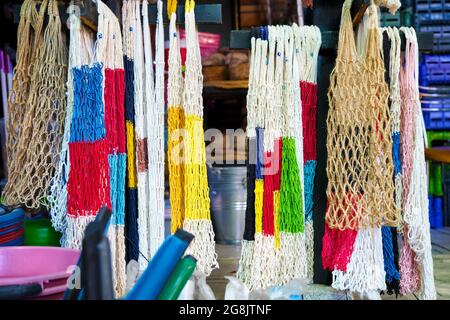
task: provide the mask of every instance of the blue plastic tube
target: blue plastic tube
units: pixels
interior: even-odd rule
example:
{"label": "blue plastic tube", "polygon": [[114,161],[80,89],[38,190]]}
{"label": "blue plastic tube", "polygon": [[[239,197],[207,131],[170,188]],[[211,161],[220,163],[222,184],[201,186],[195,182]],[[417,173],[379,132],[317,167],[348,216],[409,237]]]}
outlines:
{"label": "blue plastic tube", "polygon": [[176,266],[178,262],[195,236],[185,231],[180,229],[175,232],[175,234],[167,238],[163,243],[149,263],[146,269],[130,292],[125,298],[125,300],[156,300]]}

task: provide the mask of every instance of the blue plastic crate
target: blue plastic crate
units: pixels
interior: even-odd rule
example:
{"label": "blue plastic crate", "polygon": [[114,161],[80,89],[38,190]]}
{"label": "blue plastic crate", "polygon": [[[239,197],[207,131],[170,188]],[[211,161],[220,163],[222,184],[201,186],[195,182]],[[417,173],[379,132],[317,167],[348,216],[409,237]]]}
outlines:
{"label": "blue plastic crate", "polygon": [[443,197],[429,196],[428,195],[429,203],[429,219],[430,227],[433,229],[437,229],[442,228],[444,227],[444,223],[443,210],[444,209],[443,202]]}
{"label": "blue plastic crate", "polygon": [[450,0],[416,0],[416,19],[419,23],[424,22],[431,20],[450,20]]}
{"label": "blue plastic crate", "polygon": [[450,24],[446,24],[444,25],[422,25],[418,28],[420,32],[431,32],[434,34],[433,39],[433,52],[450,52]]}
{"label": "blue plastic crate", "polygon": [[428,195],[428,201],[429,215],[429,219],[430,227],[433,228],[434,228],[435,224],[434,204],[434,196]]}
{"label": "blue plastic crate", "polygon": [[422,58],[420,70],[420,76],[421,84],[426,86],[432,84],[430,85],[439,84],[450,84],[450,55],[434,55],[424,54]]}
{"label": "blue plastic crate", "polygon": [[428,100],[422,101],[422,109],[426,128],[432,130],[450,130],[450,98],[436,98]]}

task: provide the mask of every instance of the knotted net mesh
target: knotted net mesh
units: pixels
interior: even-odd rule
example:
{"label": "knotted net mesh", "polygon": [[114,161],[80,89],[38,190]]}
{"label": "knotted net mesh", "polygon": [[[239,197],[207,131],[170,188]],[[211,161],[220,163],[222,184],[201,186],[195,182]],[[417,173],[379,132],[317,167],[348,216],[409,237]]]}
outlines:
{"label": "knotted net mesh", "polygon": [[[10,160],[8,181],[3,193],[7,205],[17,205],[22,204],[30,208],[39,208],[41,204],[47,205],[46,198],[50,190],[50,183],[58,165],[63,132],[66,106],[67,49],[63,39],[57,1],[50,1],[47,7],[47,1],[43,1],[38,19],[35,40],[36,49],[32,62],[35,66],[32,70],[28,96],[25,108],[21,108],[23,113],[23,120],[20,124],[21,128],[14,147],[15,151]],[[43,8],[47,8],[48,22],[42,35]],[[10,121],[20,121],[20,119],[10,119]],[[12,131],[13,138],[17,133]],[[18,81],[13,79],[13,83]]]}

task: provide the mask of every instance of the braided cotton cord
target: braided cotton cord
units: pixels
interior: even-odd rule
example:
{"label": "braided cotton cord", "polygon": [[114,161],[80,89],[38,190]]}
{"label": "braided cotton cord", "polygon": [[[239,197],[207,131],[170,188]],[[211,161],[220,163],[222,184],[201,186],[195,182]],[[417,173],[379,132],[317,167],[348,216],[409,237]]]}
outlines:
{"label": "braided cotton cord", "polygon": [[149,190],[149,223],[148,227],[149,233],[149,257],[153,257],[164,239],[164,41],[163,16],[163,6],[162,1],[158,1],[157,5],[158,13],[158,19],[156,33],[156,67],[155,96],[150,107],[147,111],[148,149],[148,168]]}
{"label": "braided cotton cord", "polygon": [[214,234],[210,217],[210,207],[209,190],[207,181],[203,121],[202,80],[200,51],[194,13],[195,1],[187,0],[185,11],[186,37],[186,45],[187,49],[184,98],[186,138],[185,150],[186,154],[184,178],[185,186],[185,212],[184,229],[196,237],[186,251],[197,258],[197,271],[208,276],[214,268],[218,268],[217,255],[215,251]]}
{"label": "braided cotton cord", "polygon": [[[177,229],[182,227],[184,219],[184,158],[184,154],[183,141],[181,140],[182,134],[181,130],[184,126],[183,93],[184,93],[180,50],[180,42],[176,25],[176,5],[176,1],[172,1],[173,12],[169,12],[170,17],[169,36],[168,80],[168,86],[167,90],[168,100],[168,154],[169,176],[170,194],[171,216],[171,232],[174,233]],[[171,7],[169,1],[168,9]]]}
{"label": "braided cotton cord", "polygon": [[[262,92],[263,85],[260,84],[265,80],[262,76],[262,66],[267,64],[266,77],[273,75],[273,60],[268,62],[267,59],[271,59],[270,54],[267,58],[267,38],[264,36],[265,30],[262,28],[261,33],[262,38],[252,39],[253,46],[252,51],[252,87],[250,91],[254,96],[254,100],[249,102],[248,116],[253,119],[252,130],[247,131],[249,138],[249,144],[254,143],[256,148],[249,149],[249,152],[256,150],[255,155],[248,154],[250,159],[256,160],[256,166],[250,166],[248,170],[256,170],[253,174],[255,178],[254,189],[247,192],[254,194],[249,198],[254,198],[254,218],[253,241],[247,241],[245,249],[242,253],[240,262],[241,274],[244,273],[241,277],[250,289],[265,287],[268,283],[272,283],[275,276],[275,266],[274,237],[263,236],[264,225],[263,220],[264,213],[263,212],[265,197],[264,198],[265,187],[263,171],[264,163],[264,134],[263,123],[255,123],[260,119],[266,119],[265,108],[270,106],[266,103],[267,92]],[[258,113],[263,114],[258,117]],[[272,272],[268,271],[269,267]],[[254,139],[252,135],[256,135]]]}
{"label": "braided cotton cord", "polygon": [[[351,1],[346,1],[343,5],[336,63],[330,77],[330,86],[328,94],[330,105],[327,120],[327,175],[328,179],[327,192],[327,202],[325,231],[322,241],[322,259],[323,267],[330,270],[337,270],[345,272],[352,255],[357,233],[358,220],[362,213],[364,199],[360,191],[364,189],[362,183],[366,180],[367,168],[364,142],[368,139],[367,134],[362,137],[353,132],[354,128],[362,133],[368,133],[368,126],[362,108],[362,89],[363,83],[362,79],[363,65],[356,51],[350,14]],[[347,118],[352,111],[352,117]]]}
{"label": "braided cotton cord", "polygon": [[[266,97],[269,93],[269,89],[268,82],[264,80],[267,78],[268,62],[267,64],[268,59],[267,55],[268,41],[259,39],[256,41],[260,41],[260,49],[259,56],[257,56],[257,63],[256,67],[258,71],[258,75],[257,79],[255,79],[257,104],[261,111],[266,109],[267,98]],[[255,112],[255,124],[256,128],[263,128],[265,123],[265,112]]]}
{"label": "braided cotton cord", "polygon": [[39,16],[35,40],[36,50],[32,62],[36,66],[32,71],[29,95],[27,101],[29,108],[25,110],[19,138],[15,146],[16,151],[8,173],[8,181],[4,191],[5,202],[9,205],[23,204],[31,208],[39,208],[41,204],[48,205],[46,198],[50,191],[50,183],[58,165],[64,126],[64,119],[66,108],[66,101],[67,51],[62,36],[61,23],[56,1],[45,2],[41,3],[48,13],[48,22],[42,35],[43,16]]}
{"label": "braided cotton cord", "polygon": [[256,44],[257,40],[253,36],[251,39],[251,51],[249,73],[249,78],[246,104],[247,112],[247,136],[250,138],[254,138],[256,135],[255,128],[256,130],[256,114],[255,110],[257,102],[257,94],[255,86],[255,82],[258,80],[255,74],[259,69],[257,67]]}
{"label": "braided cotton cord", "polygon": [[135,0],[127,0],[123,2],[122,12],[124,52],[125,54],[124,60],[125,68],[125,107],[126,141],[127,163],[127,181],[125,193],[126,219],[126,234],[127,240],[126,251],[127,261],[132,260],[138,261],[139,257],[139,250],[138,245],[139,241],[138,222],[137,224],[138,212],[138,202],[136,156],[135,126],[135,96],[134,92],[135,86],[134,66],[135,34],[137,26],[135,25],[136,17],[140,12],[136,12]]}
{"label": "braided cotton cord", "polygon": [[125,250],[124,223],[125,214],[124,210],[125,200],[125,176],[126,170],[125,137],[124,83],[123,54],[121,31],[119,22],[117,18],[107,5],[99,1],[97,5],[99,16],[98,21],[103,31],[102,40],[103,38],[102,50],[97,52],[105,67],[104,72],[104,98],[106,138],[108,146],[108,153],[110,188],[110,195],[112,210],[112,223],[108,232],[111,247],[114,288],[117,297],[121,297],[125,292],[126,281],[125,272]]}
{"label": "braided cotton cord", "polygon": [[[416,256],[414,252],[409,245],[406,236],[403,237],[402,246],[400,252],[400,259],[399,263],[400,271],[400,293],[403,295],[408,295],[417,292],[421,289],[421,277],[418,263],[416,260]],[[407,233],[407,227],[405,226],[403,231]]]}
{"label": "braided cotton cord", "polygon": [[40,34],[39,29],[43,21],[47,3],[49,1],[42,2],[39,15],[36,10],[36,3],[32,0],[25,0],[21,7],[20,14],[20,18],[17,35],[18,42],[16,57],[17,63],[14,69],[14,75],[12,85],[12,90],[8,98],[8,112],[6,116],[6,126],[7,136],[6,140],[8,173],[13,168],[13,161],[16,150],[16,145],[20,137],[24,115],[27,108],[26,104],[27,102],[30,90],[32,69],[35,66],[31,62],[36,53],[38,45],[33,45],[33,38],[39,39]]}
{"label": "braided cotton cord", "polygon": [[[327,174],[328,178],[327,195],[329,204],[325,218],[329,228],[350,229],[356,229],[361,216],[367,214],[363,208],[366,208],[365,183],[369,171],[366,147],[371,125],[367,120],[367,108],[364,104],[365,94],[363,89],[366,82],[363,65],[356,51],[350,14],[351,0],[346,0],[343,6],[337,58],[335,67],[331,74],[330,81],[331,85],[328,93],[330,104],[327,120],[328,135],[327,140]],[[345,210],[345,203],[349,193],[351,198],[355,197],[357,201],[350,203],[350,210]],[[363,196],[357,197],[360,192]],[[363,137],[361,133],[366,133]]]}
{"label": "braided cotton cord", "polygon": [[401,140],[403,192],[402,199],[403,219],[404,223],[403,230],[403,245],[400,252],[400,271],[401,275],[400,284],[400,292],[405,295],[417,292],[420,288],[421,277],[419,268],[415,253],[410,246],[408,239],[408,225],[412,212],[410,212],[411,208],[408,204],[408,198],[410,194],[410,190],[413,167],[414,133],[415,122],[414,111],[414,96],[412,80],[414,76],[412,74],[413,71],[411,49],[412,44],[409,35],[408,29],[402,29],[407,31],[405,32],[406,40],[406,45],[404,66],[400,71],[401,107]]}
{"label": "braided cotton cord", "polygon": [[[349,290],[370,298],[380,290],[386,290],[385,280],[386,274],[384,267],[382,234],[380,224],[382,218],[386,224],[397,224],[399,214],[395,215],[393,195],[393,183],[392,146],[388,99],[388,90],[384,75],[384,64],[381,56],[380,35],[377,26],[378,19],[375,6],[370,6],[369,11],[367,37],[364,67],[365,76],[370,82],[370,89],[364,85],[365,96],[364,105],[371,109],[367,120],[375,122],[371,127],[376,129],[370,135],[369,159],[370,167],[369,182],[367,186],[368,198],[368,205],[372,214],[363,216],[359,223],[359,228],[351,258],[345,273],[338,271],[334,273],[333,286],[343,289],[343,284],[347,283]],[[374,228],[362,229],[363,226],[374,226]],[[374,214],[377,209],[381,217]]]}
{"label": "braided cotton cord", "polygon": [[382,230],[383,252],[384,268],[386,275],[386,282],[388,286],[388,291],[392,287],[394,287],[398,285],[400,278],[400,274],[397,269],[394,260],[394,251],[392,237],[392,232],[391,227],[382,226]]}
{"label": "braided cotton cord", "polygon": [[[293,72],[292,76],[293,88],[293,123],[295,124],[292,130],[294,139],[297,164],[299,171],[301,191],[301,199],[303,206],[302,211],[303,219],[305,219],[305,187],[306,189],[305,181],[303,149],[303,144],[304,140],[303,136],[302,105],[300,85],[300,65],[304,61],[300,62],[301,57],[303,57],[301,37],[302,35],[301,30],[295,22],[292,27],[293,37],[293,60],[292,64]],[[312,222],[308,226],[305,220],[304,244],[306,252],[306,275],[309,280],[312,280],[313,272],[313,237]]]}
{"label": "braided cotton cord", "polygon": [[[246,211],[245,230],[242,243],[241,254],[237,273],[237,277],[250,288],[254,287],[252,283],[253,274],[252,269],[254,265],[255,228],[257,223],[256,218],[256,179],[257,177],[256,170],[258,159],[258,142],[260,139],[256,138],[256,109],[257,99],[255,83],[259,69],[256,67],[257,61],[256,51],[257,51],[256,39],[252,36],[251,41],[251,47],[249,73],[249,80],[247,96],[247,126],[248,148],[247,181],[247,204]],[[258,232],[261,232],[261,228],[258,226]],[[259,180],[258,185],[263,181]]]}
{"label": "braided cotton cord", "polygon": [[[303,168],[303,131],[300,86],[300,75],[304,67],[308,67],[304,61],[307,55],[302,51],[308,49],[301,43],[303,34],[298,27],[276,26],[260,29],[261,38],[252,37],[251,59],[247,108],[248,108],[248,129],[249,145],[256,144],[256,154],[249,154],[249,158],[256,158],[256,165],[248,165],[248,181],[254,181],[254,193],[252,182],[248,191],[248,202],[246,216],[246,226],[240,263],[237,276],[252,290],[286,283],[293,278],[307,278],[307,257],[304,228],[303,190]],[[304,38],[320,43],[320,34],[317,36],[318,28],[313,28],[314,36],[310,35]],[[320,44],[315,43],[313,47],[318,49]],[[315,72],[310,80],[315,81]],[[254,152],[255,147],[248,150]]]}
{"label": "braided cotton cord", "polygon": [[[261,269],[261,275],[257,286],[262,288],[275,284],[280,283],[281,272],[278,268],[276,247],[275,230],[276,215],[279,215],[280,203],[277,199],[280,188],[281,177],[282,143],[281,133],[284,123],[283,105],[284,101],[283,95],[284,75],[285,43],[284,26],[268,27],[269,32],[268,36],[269,44],[269,62],[266,74],[267,84],[267,90],[265,95],[260,95],[261,98],[257,106],[257,113],[263,113],[266,120],[264,131],[263,148],[264,167],[263,176],[264,181],[263,185],[262,226],[262,235],[258,236],[259,240],[257,246],[260,253],[259,262],[254,262],[259,264]],[[261,63],[264,63],[265,55],[261,54]],[[272,94],[268,93],[274,88]],[[264,81],[259,75],[260,81]],[[262,45],[263,50],[267,47]],[[282,245],[280,237],[280,245]]]}
{"label": "braided cotton cord", "polygon": [[338,270],[333,270],[333,288],[340,290],[347,290],[358,293],[361,295],[366,295],[377,291],[386,289],[382,242],[381,228],[377,227],[358,230],[352,255],[345,272]]}
{"label": "braided cotton cord", "polygon": [[302,144],[303,178],[304,193],[305,231],[307,250],[308,279],[312,279],[313,273],[314,242],[313,213],[313,197],[316,161],[316,127],[317,83],[317,67],[318,55],[321,44],[321,34],[319,29],[314,26],[303,26],[299,28],[299,33],[296,40],[300,48],[299,53],[299,64],[301,100],[302,136]]}
{"label": "braided cotton cord", "polygon": [[398,29],[394,28],[388,28],[387,31],[388,36],[391,41],[390,60],[390,68],[389,72],[390,76],[391,105],[392,133],[393,145],[394,171],[395,197],[396,209],[401,211],[402,205],[402,171],[400,142],[401,106],[401,101],[399,77],[400,73],[400,60],[401,41]]}
{"label": "braided cotton cord", "polygon": [[[299,168],[303,168],[304,163],[303,154],[303,135],[302,112],[302,105],[300,89],[300,54],[301,50],[300,29],[297,24],[294,23],[292,27],[294,40],[293,65],[293,91],[294,99],[293,122],[299,124],[293,128],[293,136],[295,141],[296,149],[296,156]],[[300,169],[300,182],[303,187],[304,185],[304,171]],[[302,190],[302,198],[304,204],[305,202],[305,198],[304,187]]]}
{"label": "braided cotton cord", "polygon": [[[114,170],[116,162],[109,159],[109,155],[113,150],[116,143],[116,115],[112,110],[116,109],[116,84],[114,72],[115,48],[113,36],[119,31],[118,23],[115,17],[102,2],[98,2],[98,29],[93,62],[82,62],[81,68],[73,68],[74,90],[74,104],[71,123],[69,144],[70,168],[67,186],[67,213],[66,246],[80,248],[84,230],[88,223],[93,220],[101,207],[106,206],[112,209],[120,207],[115,196],[119,194],[118,189],[110,183],[118,183],[120,174]],[[116,251],[120,251],[123,247],[118,247],[119,243],[114,243],[115,252],[112,254],[117,258]],[[114,259],[114,270],[120,270],[118,260]],[[123,274],[119,284],[115,282],[117,291],[123,284]],[[123,214],[116,211],[117,216],[123,216]],[[116,20],[115,31],[113,19]],[[117,89],[120,93],[120,82]],[[118,239],[120,233],[116,233]]]}
{"label": "braided cotton cord", "polygon": [[[276,118],[275,100],[275,94],[274,90],[275,86],[275,61],[277,56],[276,53],[277,48],[278,34],[277,27],[273,26],[268,26],[268,46],[269,50],[268,57],[268,65],[266,74],[266,78],[267,86],[268,90],[264,93],[266,102],[263,110],[259,111],[265,113],[264,121],[264,127],[266,131],[264,142],[264,151],[269,151],[273,150],[274,132],[274,122]],[[259,73],[259,68],[255,71]],[[259,75],[258,77],[254,80],[258,79]],[[254,67],[257,68],[257,65]]]}
{"label": "braided cotton cord", "polygon": [[415,252],[417,261],[420,269],[421,279],[420,297],[427,300],[436,299],[436,291],[434,283],[433,268],[433,262],[431,254],[431,246],[430,229],[428,215],[427,178],[425,157],[424,154],[425,136],[423,133],[423,120],[420,105],[418,82],[418,49],[417,38],[414,29],[410,28],[402,28],[407,40],[407,57],[409,56],[409,65],[410,71],[408,80],[412,89],[412,114],[415,119],[414,136],[414,144],[412,154],[413,162],[409,193],[406,200],[404,220],[408,227],[405,237],[412,250]]}
{"label": "braided cotton cord", "polygon": [[[353,198],[353,194],[348,195],[344,193],[345,198],[341,201],[350,207],[347,218],[346,225],[338,225],[336,227],[353,229],[357,227],[375,226],[371,228],[358,229],[350,260],[344,271],[337,269],[333,270],[333,287],[342,290],[346,289],[358,293],[362,296],[379,299],[378,290],[386,290],[381,227],[380,229],[381,219],[388,217],[390,203],[384,203],[385,199],[376,198],[374,192],[382,192],[389,202],[389,195],[393,194],[386,181],[382,181],[383,178],[393,183],[392,160],[389,156],[392,151],[392,141],[390,146],[390,126],[388,110],[388,97],[387,86],[384,80],[384,66],[381,58],[379,33],[374,22],[376,15],[373,5],[371,11],[366,51],[362,72],[366,81],[359,89],[365,93],[360,102],[370,111],[364,115],[362,111],[361,126],[369,124],[367,140],[360,138],[364,144],[370,142],[367,163],[363,163],[361,167],[366,166],[366,170],[372,170],[371,174],[367,176],[370,182],[366,185],[361,183],[361,187],[366,187],[367,193],[360,197],[367,197],[369,206],[373,206],[372,211],[362,212],[354,202],[358,203],[360,196],[356,193],[357,199]],[[341,22],[341,34],[342,33],[342,23],[346,23],[350,32],[351,22],[348,11],[352,1],[346,1],[343,8],[343,18],[347,17],[347,21]],[[347,33],[347,46],[352,45],[351,57],[358,57],[352,33]],[[324,239],[324,249],[322,253],[324,258],[329,256],[326,249],[331,247],[326,232]],[[358,225],[347,225],[348,221],[357,217],[358,213],[363,214],[357,221]],[[349,242],[344,244],[344,248],[352,246],[350,237]],[[358,156],[362,158],[366,154],[359,152]],[[324,259],[324,263],[330,264],[329,260]],[[339,47],[343,40],[340,35]],[[336,81],[332,75],[332,84]],[[359,142],[350,140],[350,144]],[[381,177],[383,174],[390,174],[386,177]],[[351,72],[345,69],[340,72]],[[379,190],[375,190],[374,186],[378,186]],[[334,217],[341,213],[335,212]],[[336,69],[339,63],[339,53]],[[355,179],[362,179],[358,175]],[[328,226],[332,227],[328,219]],[[352,68],[357,68],[356,63]],[[335,199],[329,197],[329,201]],[[334,128],[329,126],[329,130]]]}
{"label": "braided cotton cord", "polygon": [[283,95],[284,73],[285,69],[284,68],[286,52],[285,43],[285,34],[282,26],[276,26],[276,51],[275,64],[274,87],[274,91],[273,98],[274,106],[272,110],[274,118],[268,122],[269,126],[264,129],[266,130],[268,145],[264,147],[265,152],[272,151],[276,151],[276,145],[273,143],[282,136],[282,129],[285,123],[284,119],[285,115],[282,110],[283,104]]}
{"label": "braided cotton cord", "polygon": [[[292,115],[295,111],[293,88],[294,37],[292,28],[284,26],[285,40],[285,67],[284,78],[283,107],[281,112],[284,113],[282,162],[281,169],[281,182],[279,194],[279,200],[274,196],[274,200],[279,201],[279,213],[280,247],[280,252],[279,256],[281,261],[277,261],[280,267],[279,280],[283,284],[295,278],[306,278],[307,274],[307,264],[306,247],[304,231],[304,216],[302,192],[303,188],[300,181],[300,169],[296,157],[296,146],[294,136],[295,131],[294,128],[301,127],[301,120],[294,122]],[[278,213],[275,203],[274,205],[274,211]]]}
{"label": "braided cotton cord", "polygon": [[[33,23],[36,19],[37,14],[35,4],[33,0],[25,0],[20,9],[20,18],[19,25],[17,30],[18,42],[16,57],[17,63],[14,69],[14,75],[11,92],[8,98],[8,113],[5,115],[6,119],[6,130],[7,132],[6,143],[8,162],[8,171],[10,171],[16,150],[15,146],[20,136],[21,127],[26,108],[26,104],[30,88],[31,74],[33,70],[27,71],[33,67],[31,62],[35,46],[32,45],[33,33]],[[41,6],[42,12],[45,12],[46,3]]]}
{"label": "braided cotton cord", "polygon": [[[400,93],[399,82],[400,60],[400,47],[401,43],[398,29],[389,27],[381,30],[381,34],[386,33],[389,43],[389,55],[384,57],[385,63],[385,67],[389,76],[390,96],[390,113],[392,122],[391,129],[393,144],[394,177],[395,195],[395,206],[401,217],[401,211],[402,205],[401,198],[402,194],[401,183],[400,133]],[[395,264],[395,248],[393,244],[393,231],[390,227],[384,226],[382,228],[384,262],[386,274],[386,281],[388,288],[388,292],[398,291],[400,275]],[[397,228],[401,229],[401,223]]]}
{"label": "braided cotton cord", "polygon": [[369,28],[367,43],[367,53],[365,58],[366,70],[365,68],[366,76],[370,82],[370,86],[364,86],[365,97],[364,106],[370,106],[369,120],[373,122],[372,127],[372,132],[370,136],[369,159],[369,166],[370,170],[369,179],[366,190],[368,194],[367,213],[360,222],[360,226],[380,226],[382,219],[385,226],[398,226],[401,220],[400,210],[396,210],[394,198],[393,166],[392,149],[391,122],[389,107],[389,93],[384,74],[384,63],[381,54],[381,38],[378,29],[378,25],[377,11],[375,6],[370,6],[372,24]]}
{"label": "braided cotton cord", "polygon": [[138,255],[139,266],[141,271],[145,270],[148,264],[147,257],[149,254],[149,199],[148,178],[147,135],[147,125],[146,121],[147,115],[147,105],[144,101],[145,69],[144,62],[143,34],[141,16],[140,0],[134,0],[135,11],[134,22],[135,27],[134,32],[134,99],[135,121],[136,160],[137,178],[138,214],[139,250],[146,256]]}
{"label": "braided cotton cord", "polygon": [[[362,91],[363,81],[362,77],[363,65],[356,52],[350,13],[351,1],[346,0],[343,5],[336,63],[330,77],[330,86],[328,94],[329,102],[329,110],[327,118],[327,175],[328,179],[327,194],[328,203],[326,211],[326,219],[325,232],[322,241],[322,261],[324,268],[344,273],[349,269],[347,265],[351,258],[356,237],[357,222],[363,211],[363,197],[361,193],[368,169],[366,164],[365,143],[367,139],[368,128],[365,117],[362,102],[364,98]],[[359,134],[355,134],[353,130],[357,130]]]}
{"label": "braided cotton cord", "polygon": [[85,43],[84,38],[88,37],[87,32],[76,13],[76,8],[69,7],[70,40],[69,49],[68,74],[67,87],[67,109],[65,119],[65,123],[59,164],[51,185],[50,192],[48,199],[50,206],[50,214],[53,227],[58,231],[64,233],[66,226],[67,202],[67,188],[68,174],[70,170],[70,161],[68,153],[68,147],[70,136],[70,131],[74,102],[73,79],[73,73],[72,68],[81,66],[82,61],[88,60],[92,57],[86,57],[87,53],[87,49],[82,47]]}

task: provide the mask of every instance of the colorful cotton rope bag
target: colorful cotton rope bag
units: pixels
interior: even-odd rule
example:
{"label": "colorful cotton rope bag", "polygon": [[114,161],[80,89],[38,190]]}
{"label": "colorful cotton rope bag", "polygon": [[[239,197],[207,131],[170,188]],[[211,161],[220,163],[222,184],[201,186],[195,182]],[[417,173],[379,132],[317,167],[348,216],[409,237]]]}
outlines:
{"label": "colorful cotton rope bag", "polygon": [[[330,87],[328,92],[329,108],[327,119],[327,175],[328,179],[327,192],[327,207],[325,219],[325,229],[322,241],[322,264],[325,269],[345,271],[353,250],[359,220],[365,206],[365,202],[363,197],[364,187],[363,182],[366,181],[368,172],[365,148],[368,138],[369,126],[366,122],[363,100],[363,64],[356,51],[353,34],[350,12],[352,1],[347,0],[343,5],[336,63],[330,77]],[[355,134],[356,130],[365,134]]]}
{"label": "colorful cotton rope bag", "polygon": [[177,229],[182,227],[185,215],[184,212],[184,143],[182,133],[185,121],[184,116],[183,102],[184,88],[182,71],[179,34],[176,25],[176,15],[177,1],[169,1],[167,6],[168,14],[170,20],[169,31],[169,46],[167,95],[168,97],[168,158],[171,214],[171,233],[173,234]]}
{"label": "colorful cotton rope bag", "polygon": [[206,161],[203,124],[203,103],[202,98],[203,78],[201,70],[201,62],[200,51],[194,13],[195,1],[187,0],[185,7],[186,45],[187,50],[186,61],[186,69],[184,83],[184,97],[185,125],[185,136],[184,199],[185,217],[182,228],[193,234],[195,238],[185,253],[192,255],[197,258],[197,271],[209,277],[212,270],[218,267],[215,249],[214,234],[210,217],[210,203],[206,169]]}
{"label": "colorful cotton rope bag", "polygon": [[[402,205],[401,164],[400,135],[400,88],[399,84],[400,62],[401,41],[398,29],[389,27],[387,28],[382,28],[385,69],[385,76],[390,87],[390,113],[392,122],[391,131],[393,146],[392,150],[394,165],[395,205],[395,209],[401,212]],[[397,239],[396,234],[396,229],[392,227],[382,226],[383,254],[386,277],[386,281],[388,293],[399,293],[399,286],[400,274],[395,260],[398,255],[395,244]]]}
{"label": "colorful cotton rope bag", "polygon": [[99,14],[99,30],[104,30],[101,44],[103,48],[96,48],[101,52],[104,69],[104,111],[107,147],[107,155],[109,164],[110,196],[112,211],[111,225],[108,231],[112,256],[112,267],[115,292],[118,298],[125,294],[126,281],[125,268],[125,236],[124,232],[125,214],[125,186],[126,164],[126,150],[124,92],[125,87],[123,59],[122,38],[120,24],[114,13],[102,2],[98,2],[97,6]]}
{"label": "colorful cotton rope bag", "polygon": [[[251,59],[247,105],[248,112],[247,123],[247,134],[249,141],[249,146],[247,198],[246,223],[238,276],[251,290],[284,284],[295,278],[302,279],[307,278],[307,255],[304,225],[305,217],[303,202],[303,139],[300,85],[300,54],[305,54],[298,49],[301,44],[295,37],[300,35],[298,27],[278,26],[270,26],[253,29],[251,41]],[[315,40],[315,46],[320,47],[320,34]]]}
{"label": "colorful cotton rope bag", "polygon": [[297,158],[301,157],[299,164],[303,169],[301,177],[303,187],[303,197],[305,217],[305,229],[307,252],[308,279],[312,280],[314,259],[314,239],[313,216],[313,202],[315,173],[317,164],[316,145],[316,127],[317,95],[317,66],[318,56],[321,44],[321,34],[319,28],[312,26],[294,27],[294,33],[298,58],[298,78],[300,97],[300,101],[298,104],[300,109],[301,129],[302,131],[296,141],[296,146],[300,146],[301,154],[297,153]]}
{"label": "colorful cotton rope bag", "polygon": [[125,219],[126,245],[126,261],[134,260],[139,261],[139,246],[138,215],[137,165],[136,154],[135,125],[135,69],[134,62],[135,48],[136,16],[140,14],[140,11],[136,12],[136,8],[135,1],[131,0],[123,1],[122,12],[123,37],[125,80],[125,113],[126,135],[127,169],[126,173],[125,208],[126,215]]}
{"label": "colorful cotton rope bag", "polygon": [[[413,291],[418,292],[420,298],[426,300],[436,300],[436,291],[433,272],[433,261],[431,251],[431,243],[428,213],[427,180],[425,154],[426,132],[420,105],[418,78],[418,46],[416,33],[413,28],[400,28],[406,37],[405,68],[401,73],[402,92],[406,94],[404,100],[406,104],[402,110],[402,116],[406,121],[402,123],[406,128],[405,132],[406,138],[401,140],[405,142],[407,138],[411,138],[412,145],[407,143],[402,145],[405,158],[411,157],[411,167],[405,166],[406,171],[403,176],[406,186],[404,196],[403,219],[404,223],[403,234],[404,245],[400,257],[400,270],[401,274],[400,285],[401,292]],[[418,270],[420,277],[420,287],[415,275]],[[413,277],[407,279],[408,275]]]}

